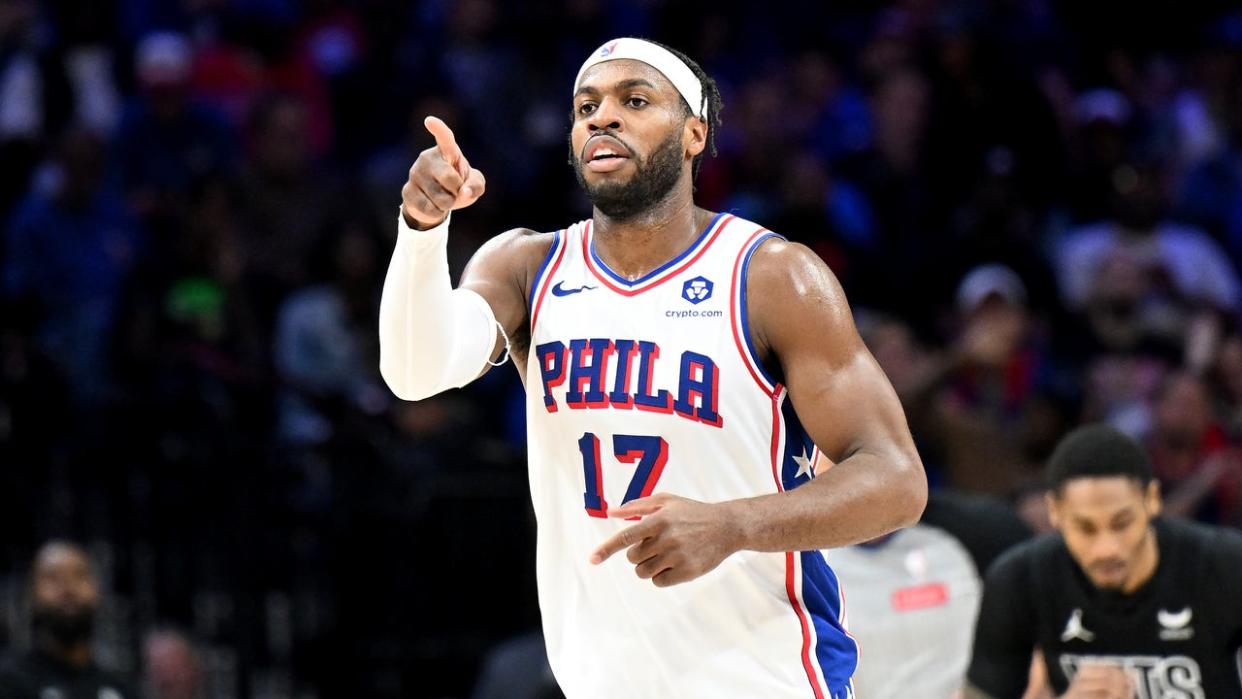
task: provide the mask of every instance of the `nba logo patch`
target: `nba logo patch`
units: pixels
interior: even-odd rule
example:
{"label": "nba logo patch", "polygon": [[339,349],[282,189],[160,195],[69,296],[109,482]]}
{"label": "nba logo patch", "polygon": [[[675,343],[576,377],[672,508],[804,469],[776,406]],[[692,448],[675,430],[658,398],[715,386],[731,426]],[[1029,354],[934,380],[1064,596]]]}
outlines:
{"label": "nba logo patch", "polygon": [[617,42],[616,41],[608,43],[600,49],[598,53],[599,57],[605,57],[611,54],[615,48]]}
{"label": "nba logo patch", "polygon": [[703,301],[707,300],[711,297],[714,285],[711,281],[702,276],[698,276],[685,282],[683,286],[682,297],[693,304],[697,304]]}

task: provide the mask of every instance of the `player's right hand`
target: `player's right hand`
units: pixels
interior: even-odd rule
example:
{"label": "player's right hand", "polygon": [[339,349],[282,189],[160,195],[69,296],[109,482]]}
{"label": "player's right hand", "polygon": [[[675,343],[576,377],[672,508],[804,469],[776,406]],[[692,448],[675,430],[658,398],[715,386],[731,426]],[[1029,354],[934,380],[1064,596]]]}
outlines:
{"label": "player's right hand", "polygon": [[435,139],[436,145],[421,152],[409,172],[409,179],[402,189],[402,213],[410,227],[426,230],[444,221],[450,211],[469,206],[484,193],[485,179],[480,171],[471,167],[455,141],[453,133],[443,121],[433,116],[428,116],[423,123]]}
{"label": "player's right hand", "polygon": [[1080,666],[1062,699],[1134,699],[1136,690],[1129,675],[1120,666],[1104,663],[1085,663]]}

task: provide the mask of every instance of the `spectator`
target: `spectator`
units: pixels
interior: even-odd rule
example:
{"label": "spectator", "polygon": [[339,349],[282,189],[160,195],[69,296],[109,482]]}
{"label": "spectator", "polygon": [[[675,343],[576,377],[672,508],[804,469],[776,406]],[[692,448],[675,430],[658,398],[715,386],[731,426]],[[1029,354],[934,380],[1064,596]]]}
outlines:
{"label": "spectator", "polygon": [[1145,445],[1151,456],[1153,472],[1167,493],[1165,511],[1175,516],[1196,518],[1206,522],[1221,523],[1237,521],[1240,500],[1242,496],[1242,456],[1216,420],[1206,385],[1200,378],[1186,372],[1177,372],[1168,377],[1157,393],[1151,411],[1151,426],[1146,435]]}
{"label": "spectator", "polygon": [[324,442],[332,434],[330,418],[345,407],[376,415],[386,407],[388,400],[377,379],[378,350],[368,324],[377,311],[377,254],[375,242],[363,227],[356,223],[347,226],[340,236],[329,240],[331,277],[326,283],[305,288],[290,295],[283,304],[277,318],[275,340],[275,365],[287,387],[282,393],[280,433],[289,443],[306,445]]}
{"label": "spectator", "polygon": [[1235,438],[1242,434],[1242,335],[1235,329],[1229,331],[1210,358],[1207,379],[1213,393],[1213,401],[1216,413],[1221,418],[1225,432]]}
{"label": "spectator", "polygon": [[247,274],[258,294],[260,318],[271,318],[281,298],[290,291],[309,282],[310,255],[338,211],[335,182],[329,173],[316,168],[308,140],[308,111],[303,101],[288,95],[274,95],[256,105],[251,122],[251,158],[241,177],[241,207],[244,235],[241,242]]}
{"label": "spectator", "polygon": [[1072,231],[1059,245],[1056,255],[1056,270],[1062,296],[1071,309],[1080,309],[1088,305],[1097,291],[1096,280],[1113,264],[1128,264],[1134,267],[1140,285],[1142,303],[1149,304],[1148,313],[1162,304],[1183,304],[1193,307],[1204,305],[1232,311],[1239,309],[1240,289],[1238,277],[1224,252],[1203,231],[1168,220],[1168,177],[1158,162],[1131,160],[1112,171],[1112,219]]}
{"label": "spectator", "polygon": [[1069,179],[1064,194],[1070,215],[1076,222],[1093,222],[1109,215],[1108,205],[1112,191],[1114,174],[1124,163],[1129,136],[1133,128],[1134,110],[1129,100],[1122,93],[1110,88],[1093,88],[1078,94],[1070,108],[1068,130]]}
{"label": "spectator", "polygon": [[185,634],[171,629],[160,629],[148,633],[143,643],[144,681],[147,699],[203,699],[205,695],[202,661],[195,646]]}
{"label": "spectator", "polygon": [[92,647],[94,618],[99,605],[100,592],[97,579],[85,551],[73,544],[55,541],[44,545],[35,556],[30,589],[34,648],[13,660],[0,673],[0,695],[8,699],[45,699],[54,696],[70,699],[136,699],[138,695],[121,676],[97,667]]}
{"label": "spectator", "polygon": [[40,348],[63,372],[80,404],[102,401],[110,389],[108,351],[123,286],[143,251],[143,237],[117,197],[104,186],[105,152],[103,142],[93,133],[75,128],[61,137],[57,149],[53,185],[48,191],[34,190],[17,208],[8,222],[3,294],[7,299],[39,310],[37,335]]}
{"label": "spectator", "polygon": [[[1242,36],[1234,36],[1231,45],[1218,46],[1205,57],[1205,72],[1212,80],[1212,100],[1216,105],[1215,113],[1217,128],[1207,129],[1210,134],[1222,136],[1216,149],[1191,167],[1178,191],[1178,212],[1189,221],[1206,229],[1225,245],[1235,267],[1242,263],[1242,153],[1242,72],[1234,65],[1237,48]],[[1220,31],[1227,31],[1227,22],[1220,22]]]}
{"label": "spectator", "polygon": [[[893,368],[901,376],[893,382],[905,402],[913,429],[925,449],[933,452],[932,463],[938,464],[948,485],[963,490],[1009,495],[1030,479],[1062,422],[1055,387],[1056,369],[1039,336],[1034,318],[1027,308],[1025,286],[1013,271],[1001,265],[983,265],[969,272],[960,283],[957,296],[959,330],[950,348]],[[903,354],[877,349],[877,358],[882,364]],[[872,343],[874,337],[864,324],[864,339]]]}
{"label": "spectator", "polygon": [[173,32],[158,32],[145,37],[136,47],[134,71],[140,92],[127,108],[116,137],[117,172],[132,212],[149,225],[174,228],[186,206],[191,187],[196,181],[230,172],[235,167],[236,139],[221,114],[214,109],[196,101],[189,90],[194,51],[187,38]]}

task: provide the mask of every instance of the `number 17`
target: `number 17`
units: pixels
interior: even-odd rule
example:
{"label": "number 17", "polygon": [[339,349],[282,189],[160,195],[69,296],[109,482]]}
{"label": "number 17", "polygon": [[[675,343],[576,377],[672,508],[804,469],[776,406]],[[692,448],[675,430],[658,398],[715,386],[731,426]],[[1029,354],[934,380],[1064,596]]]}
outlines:
{"label": "number 17", "polygon": [[[624,435],[618,434],[613,436],[613,449],[615,458],[622,463],[638,463],[622,503],[649,496],[660,478],[668,458],[668,445],[662,437],[647,435]],[[600,454],[600,439],[594,434],[587,431],[577,443],[583,458],[585,485],[584,499],[586,511],[591,517],[607,518],[608,504],[604,498],[602,465]]]}

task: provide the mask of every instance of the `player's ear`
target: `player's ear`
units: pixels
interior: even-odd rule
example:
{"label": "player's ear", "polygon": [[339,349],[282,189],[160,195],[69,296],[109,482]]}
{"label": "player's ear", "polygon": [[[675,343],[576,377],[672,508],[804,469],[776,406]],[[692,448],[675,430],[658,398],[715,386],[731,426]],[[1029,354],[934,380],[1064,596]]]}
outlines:
{"label": "player's ear", "polygon": [[1055,490],[1050,489],[1045,494],[1045,502],[1047,507],[1050,525],[1055,529],[1059,529],[1062,518],[1059,505],[1059,499]]}
{"label": "player's ear", "polygon": [[705,120],[691,116],[686,118],[684,141],[688,156],[692,158],[700,154],[705,150],[707,143],[708,126]]}
{"label": "player's ear", "polygon": [[1158,480],[1154,479],[1146,486],[1144,495],[1145,507],[1149,516],[1154,517],[1160,514],[1163,506],[1160,484]]}

